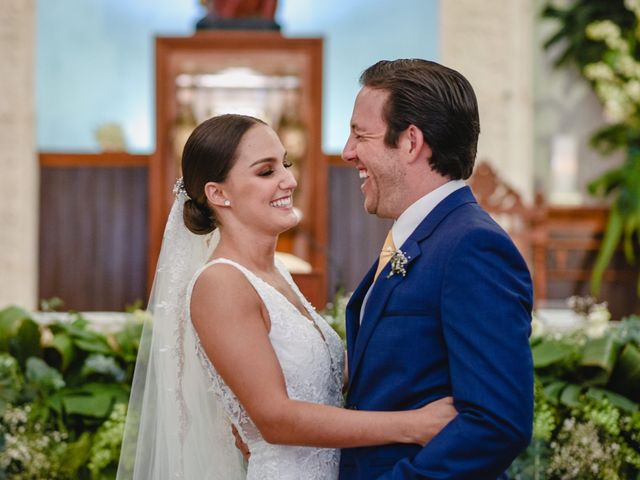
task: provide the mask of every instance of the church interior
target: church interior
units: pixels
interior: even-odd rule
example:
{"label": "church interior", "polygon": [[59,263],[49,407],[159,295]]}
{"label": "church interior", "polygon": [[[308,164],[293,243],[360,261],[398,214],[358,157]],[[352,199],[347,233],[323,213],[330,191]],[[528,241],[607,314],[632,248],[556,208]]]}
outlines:
{"label": "church interior", "polygon": [[[81,350],[111,358],[110,339],[132,312],[142,315],[151,289],[165,222],[173,199],[172,186],[180,174],[180,155],[188,134],[203,120],[221,113],[245,113],[264,119],[276,130],[293,161],[298,186],[294,201],[301,223],[280,237],[277,250],[304,294],[318,310],[337,318],[348,296],[376,258],[391,223],[365,213],[357,170],[341,159],[360,73],[378,59],[425,58],[457,69],[469,79],[478,97],[481,131],[475,169],[467,182],[482,207],[509,233],[531,269],[535,296],[532,343],[541,373],[572,356],[540,333],[595,329],[599,343],[582,356],[581,374],[535,387],[558,390],[555,423],[537,438],[548,477],[531,476],[525,459],[516,478],[640,478],[640,388],[640,257],[640,5],[636,1],[466,0],[397,0],[222,2],[191,0],[6,0],[0,10],[0,86],[0,184],[5,195],[0,207],[0,352],[11,352],[12,335],[28,346],[27,324],[14,308],[26,311],[39,327],[83,314],[108,340],[89,339],[73,348],[64,342],[75,337],[60,326],[46,331],[60,342],[45,342],[19,354],[19,364],[31,354],[70,363]],[[633,426],[598,433],[603,449],[612,437],[633,452],[636,463],[620,462],[617,477],[564,476],[555,444],[569,437],[557,419],[579,405],[578,390],[595,402],[602,398]],[[114,416],[123,392],[91,389],[63,401],[77,423],[69,427],[69,443],[84,429],[95,437],[99,424]],[[113,458],[101,467],[87,446],[83,463],[113,479]],[[135,342],[116,355],[122,375],[129,376]],[[19,460],[4,460],[0,441],[0,474]],[[0,394],[0,413],[17,398]],[[602,333],[629,324],[623,337]],[[109,376],[108,371],[95,370],[96,383]],[[92,397],[93,407],[81,402]]]}
{"label": "church interior", "polygon": [[[293,266],[298,283],[320,309],[337,293],[352,291],[375,258],[390,223],[369,218],[363,211],[356,172],[340,159],[361,70],[381,58],[421,57],[435,60],[462,71],[474,85],[482,114],[476,173],[470,180],[476,194],[517,242],[533,274],[538,306],[557,306],[573,295],[592,295],[592,275],[606,228],[612,196],[590,194],[589,183],[624,162],[623,149],[604,154],[590,145],[590,136],[609,121],[595,91],[574,65],[554,66],[563,51],[559,41],[545,48],[545,43],[558,28],[557,21],[541,17],[543,2],[523,1],[479,7],[474,1],[460,3],[406,1],[405,8],[391,8],[384,0],[370,4],[363,19],[361,9],[281,1],[274,12],[276,29],[198,28],[197,22],[206,18],[206,6],[195,1],[139,3],[135,5],[96,2],[79,7],[72,2],[26,2],[7,13],[6,61],[13,75],[4,101],[7,113],[4,181],[13,201],[5,202],[3,302],[35,308],[41,300],[59,297],[68,309],[84,311],[121,311],[125,306],[146,301],[172,196],[171,187],[179,175],[181,147],[196,124],[220,112],[250,112],[272,123],[296,158],[299,183],[296,205],[302,215],[301,225],[281,238],[278,248]],[[603,268],[596,298],[609,304],[616,318],[638,312],[636,267],[618,248]],[[382,28],[393,32],[392,39],[375,35]]]}

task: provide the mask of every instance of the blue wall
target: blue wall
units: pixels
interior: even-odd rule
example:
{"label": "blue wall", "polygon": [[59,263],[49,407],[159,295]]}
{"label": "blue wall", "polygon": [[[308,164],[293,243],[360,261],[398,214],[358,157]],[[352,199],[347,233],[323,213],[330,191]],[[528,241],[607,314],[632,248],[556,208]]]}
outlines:
{"label": "blue wall", "polygon": [[[154,35],[192,35],[195,22],[205,13],[197,0],[37,0],[36,104],[37,120],[37,146],[40,151],[73,151],[90,152],[98,149],[94,134],[95,127],[108,122],[117,122],[123,127],[129,150],[133,152],[152,153],[155,143],[154,106]],[[277,15],[285,36],[323,36],[325,41],[323,127],[323,148],[328,153],[339,153],[346,138],[353,100],[358,90],[357,78],[364,68],[382,58],[413,57],[438,59],[438,0],[280,0]]]}

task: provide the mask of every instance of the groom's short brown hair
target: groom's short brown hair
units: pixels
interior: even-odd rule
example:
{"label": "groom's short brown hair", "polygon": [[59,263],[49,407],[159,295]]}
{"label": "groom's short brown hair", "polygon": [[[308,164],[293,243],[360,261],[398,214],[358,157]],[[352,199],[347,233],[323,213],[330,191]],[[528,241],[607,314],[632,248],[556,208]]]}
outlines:
{"label": "groom's short brown hair", "polygon": [[396,147],[399,135],[410,125],[414,125],[421,130],[432,151],[431,167],[439,173],[453,179],[466,179],[471,175],[476,156],[478,136],[480,131],[477,101],[472,87],[466,78],[457,71],[434,62],[421,59],[401,59],[392,61],[380,61],[366,69],[359,78],[362,86],[389,91],[389,96],[383,111],[383,118],[387,125],[385,143],[391,147]]}

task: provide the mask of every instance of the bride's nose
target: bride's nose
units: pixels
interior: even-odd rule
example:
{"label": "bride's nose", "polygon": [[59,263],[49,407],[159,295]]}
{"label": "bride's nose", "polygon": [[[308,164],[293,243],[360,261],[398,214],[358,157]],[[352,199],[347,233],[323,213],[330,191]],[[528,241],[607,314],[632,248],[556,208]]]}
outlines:
{"label": "bride's nose", "polygon": [[297,186],[297,182],[291,170],[285,170],[283,177],[280,183],[280,187],[284,190],[292,190],[296,188]]}

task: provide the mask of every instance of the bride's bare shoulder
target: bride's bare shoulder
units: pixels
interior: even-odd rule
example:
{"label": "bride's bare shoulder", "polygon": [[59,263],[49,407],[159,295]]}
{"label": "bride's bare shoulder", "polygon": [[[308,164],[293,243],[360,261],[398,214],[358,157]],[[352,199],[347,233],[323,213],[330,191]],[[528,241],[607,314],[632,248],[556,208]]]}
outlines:
{"label": "bride's bare shoulder", "polygon": [[217,263],[208,266],[198,277],[195,282],[191,298],[191,317],[195,325],[199,324],[200,320],[209,322],[216,319],[224,319],[235,318],[248,319],[255,318],[263,321],[263,304],[259,296],[247,278],[237,267],[224,263]]}
{"label": "bride's bare shoulder", "polygon": [[201,297],[211,300],[219,300],[225,303],[235,300],[243,300],[258,299],[257,294],[244,274],[237,267],[224,263],[214,263],[203,270],[196,280],[193,291],[192,298],[197,299]]}

